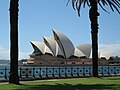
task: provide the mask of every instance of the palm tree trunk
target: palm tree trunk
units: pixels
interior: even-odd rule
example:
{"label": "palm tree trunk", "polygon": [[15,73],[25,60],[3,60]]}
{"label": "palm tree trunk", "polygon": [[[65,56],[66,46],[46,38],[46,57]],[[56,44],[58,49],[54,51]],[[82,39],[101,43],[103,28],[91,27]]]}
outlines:
{"label": "palm tree trunk", "polygon": [[93,68],[92,66],[93,72],[93,77],[98,77],[98,19],[97,21],[99,14],[97,10],[98,10],[98,9],[96,0],[89,0],[90,4],[89,16],[91,23],[91,29],[92,43],[92,54],[93,66],[92,64]]}
{"label": "palm tree trunk", "polygon": [[18,68],[18,4],[19,0],[10,0],[10,72],[9,83],[19,84]]}

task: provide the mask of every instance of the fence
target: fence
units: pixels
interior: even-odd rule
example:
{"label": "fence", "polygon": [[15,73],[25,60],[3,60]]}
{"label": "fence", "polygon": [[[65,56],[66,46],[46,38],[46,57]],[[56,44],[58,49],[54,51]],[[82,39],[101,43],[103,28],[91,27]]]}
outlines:
{"label": "fence", "polygon": [[[55,78],[70,77],[77,77],[92,76],[92,66],[83,66],[76,65],[72,66],[20,66],[18,69],[18,73],[20,78],[42,78],[40,79],[45,78]],[[120,75],[120,66],[98,66],[98,73],[100,76],[111,75]],[[3,67],[5,68],[0,68],[0,78],[2,78],[9,79],[10,71],[11,70],[7,67]]]}

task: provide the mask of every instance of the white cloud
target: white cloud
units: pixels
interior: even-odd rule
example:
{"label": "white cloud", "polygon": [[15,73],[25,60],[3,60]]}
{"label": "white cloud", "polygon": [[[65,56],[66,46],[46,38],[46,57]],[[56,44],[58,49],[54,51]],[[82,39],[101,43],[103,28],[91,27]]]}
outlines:
{"label": "white cloud", "polygon": [[2,47],[0,47],[0,59],[4,59],[9,60],[10,55],[9,54],[9,49]]}
{"label": "white cloud", "polygon": [[19,55],[19,60],[22,59],[28,59],[29,58],[29,54],[31,53],[20,52]]}
{"label": "white cloud", "polygon": [[[0,61],[1,59],[10,60],[10,50],[6,48],[0,46]],[[19,60],[24,59],[28,59],[29,58],[29,54],[31,53],[19,52]]]}
{"label": "white cloud", "polygon": [[113,56],[120,56],[120,44],[100,44],[99,47],[99,51],[102,52],[107,52],[112,53]]}
{"label": "white cloud", "polygon": [[120,43],[120,41],[115,41],[118,43]]}

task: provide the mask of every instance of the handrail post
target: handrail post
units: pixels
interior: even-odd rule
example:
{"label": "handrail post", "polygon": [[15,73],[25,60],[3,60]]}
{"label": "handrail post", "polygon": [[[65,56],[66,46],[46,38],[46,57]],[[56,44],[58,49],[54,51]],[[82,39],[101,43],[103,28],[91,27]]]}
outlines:
{"label": "handrail post", "polygon": [[20,78],[22,78],[22,68],[20,66]]}
{"label": "handrail post", "polygon": [[28,66],[26,69],[26,76],[28,79]]}
{"label": "handrail post", "polygon": [[35,73],[34,75],[35,71],[34,73],[35,69],[33,66],[33,76],[35,79]]}
{"label": "handrail post", "polygon": [[7,68],[5,66],[5,79],[7,79]]}

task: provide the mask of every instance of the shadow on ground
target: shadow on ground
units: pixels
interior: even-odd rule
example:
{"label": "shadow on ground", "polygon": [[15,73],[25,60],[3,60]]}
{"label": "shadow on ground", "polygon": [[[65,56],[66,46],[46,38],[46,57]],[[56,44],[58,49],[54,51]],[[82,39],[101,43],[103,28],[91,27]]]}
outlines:
{"label": "shadow on ground", "polygon": [[106,85],[108,84],[104,85],[106,84],[96,84],[88,85],[84,84],[86,85],[82,84],[75,85],[67,84],[63,84],[49,85],[43,84],[45,85],[41,84],[43,85],[24,85],[23,83],[23,86],[25,86],[20,89],[16,89],[19,90],[120,90],[120,84],[112,84]]}

